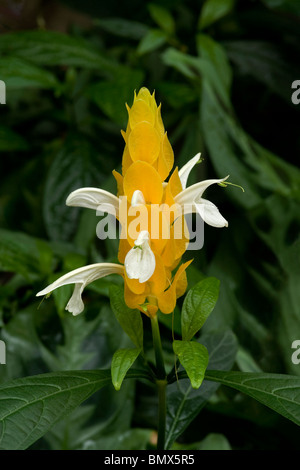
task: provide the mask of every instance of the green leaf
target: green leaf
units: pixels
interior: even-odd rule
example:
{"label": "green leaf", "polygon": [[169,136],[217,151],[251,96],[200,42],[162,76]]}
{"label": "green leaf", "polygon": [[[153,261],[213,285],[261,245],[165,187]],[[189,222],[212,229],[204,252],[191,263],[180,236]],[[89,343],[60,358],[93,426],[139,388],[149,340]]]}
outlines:
{"label": "green leaf", "polygon": [[[231,191],[232,198],[236,199],[242,205],[247,208],[254,207],[260,203],[260,196],[257,187],[257,177],[254,172],[250,171],[248,167],[245,163],[245,152],[240,145],[237,153],[237,144],[229,133],[236,129],[237,125],[234,121],[220,106],[219,101],[210,84],[206,80],[203,84],[200,112],[201,118],[201,130],[212,162],[217,171],[218,175],[234,175],[235,181],[242,186],[245,190],[247,197],[241,197],[237,191]],[[237,140],[241,143],[241,139],[235,136]],[[229,126],[229,119],[232,124]]]}
{"label": "green leaf", "polygon": [[52,256],[52,251],[48,244],[44,241],[30,236],[21,232],[16,232],[4,229],[0,229],[0,270],[19,273],[28,278],[32,279],[33,276],[39,273],[47,273],[51,270]]}
{"label": "green leaf", "polygon": [[[197,415],[205,405],[207,401],[218,388],[217,384],[206,380],[204,380],[200,388],[196,390],[191,387],[190,379],[172,383],[167,388],[167,412],[166,435],[166,448],[168,449]],[[237,348],[237,341],[233,333],[229,330],[222,332],[211,332],[207,335],[201,335],[201,341],[207,349],[209,354],[209,369],[226,370],[231,368],[235,359]]]}
{"label": "green leaf", "polygon": [[102,20],[98,18],[94,20],[94,24],[101,27],[105,31],[114,35],[126,38],[140,40],[149,30],[148,26],[142,23],[121,18],[106,18]]}
{"label": "green leaf", "polygon": [[185,369],[191,381],[191,384],[194,389],[198,389],[201,385],[203,381],[209,358],[207,350],[205,347],[197,342],[191,341],[183,341],[175,340],[173,343],[173,349],[175,353],[178,357],[181,363]]}
{"label": "green leaf", "polygon": [[235,65],[243,76],[251,76],[256,80],[264,84],[267,89],[277,94],[283,98],[289,103],[291,102],[291,84],[298,75],[298,68],[296,64],[290,63],[282,52],[272,43],[265,41],[250,41],[244,40],[242,41],[226,41],[224,45],[230,59]]}
{"label": "green leaf", "polygon": [[165,100],[174,108],[177,109],[196,101],[198,98],[196,91],[192,89],[189,85],[181,83],[175,83],[164,81],[158,83],[156,89],[163,95]]}
{"label": "green leaf", "polygon": [[143,324],[140,311],[131,309],[127,306],[124,300],[124,288],[117,286],[110,286],[110,297],[111,307],[116,317],[124,331],[125,331],[135,345],[141,351],[143,347]]}
{"label": "green leaf", "polygon": [[128,371],[135,361],[139,355],[141,351],[140,349],[118,349],[114,354],[112,359],[111,368],[112,381],[114,386],[116,390],[120,390],[123,381]]}
{"label": "green leaf", "polygon": [[140,70],[136,70],[125,67],[120,67],[111,80],[98,82],[97,84],[90,86],[87,90],[87,96],[96,103],[103,112],[114,122],[119,126],[126,128],[126,124],[128,117],[128,113],[125,104],[127,102],[131,102],[132,98],[133,90],[140,88],[144,78],[144,72]]}
{"label": "green leaf", "polygon": [[111,376],[110,371],[71,371],[45,374],[18,379],[7,383],[0,387],[0,450],[22,450],[27,448],[46,433],[53,425],[68,414],[98,390],[111,382]]}
{"label": "green leaf", "polygon": [[203,29],[208,27],[229,13],[230,13],[234,6],[235,0],[206,0],[202,8],[201,13],[199,20],[199,28]]}
{"label": "green leaf", "polygon": [[199,61],[199,59],[190,56],[174,48],[171,47],[163,52],[162,57],[164,63],[169,66],[173,67],[184,75],[185,77],[193,79],[198,77],[200,72],[196,69]]}
{"label": "green leaf", "polygon": [[174,20],[169,11],[165,8],[156,4],[152,3],[151,3],[147,5],[151,16],[152,18],[157,24],[163,30],[169,35],[173,35],[175,31],[175,24]]}
{"label": "green leaf", "polygon": [[224,89],[224,95],[227,94],[228,96],[228,100],[230,103],[230,94],[232,79],[232,71],[226,51],[223,46],[219,43],[215,41],[209,36],[205,34],[198,34],[196,37],[198,53],[202,58],[210,62],[213,66],[219,82],[223,85]]}
{"label": "green leaf", "polygon": [[21,58],[13,57],[1,57],[0,64],[0,76],[6,85],[7,92],[17,89],[23,89],[29,87],[47,89],[51,88],[56,89],[60,87],[60,85],[55,76],[55,75],[48,71],[38,67]]}
{"label": "green leaf", "polygon": [[250,396],[300,426],[300,377],[290,375],[266,373],[252,373],[233,371],[226,372],[224,371],[208,371],[205,375],[205,379],[217,382],[235,389]]}
{"label": "green leaf", "polygon": [[[72,191],[82,187],[93,186],[93,182],[98,178],[98,186],[101,178],[95,163],[95,151],[89,142],[84,138],[79,135],[70,134],[63,143],[56,154],[49,169],[45,185],[43,207],[43,214],[47,232],[51,240],[58,241],[67,241],[75,234],[79,216],[81,209],[66,206],[66,198]],[[95,215],[95,230],[97,220]]]}
{"label": "green leaf", "polygon": [[[19,31],[3,35],[1,39],[0,48],[0,52],[7,55],[10,54],[21,59],[25,59],[35,64],[49,66],[65,65],[95,69],[102,73],[110,73],[114,71],[117,66],[99,53],[90,42],[80,38],[54,31],[39,30],[27,31]],[[2,57],[1,62],[6,59]]]}
{"label": "green leaf", "polygon": [[185,341],[189,341],[199,331],[214,308],[218,298],[219,293],[220,281],[212,276],[201,281],[188,291],[183,303],[181,319],[182,335],[182,339]]}
{"label": "green leaf", "polygon": [[140,42],[137,49],[137,53],[138,55],[142,55],[153,51],[157,49],[161,46],[166,43],[167,39],[167,35],[165,32],[158,29],[151,29],[143,38]]}

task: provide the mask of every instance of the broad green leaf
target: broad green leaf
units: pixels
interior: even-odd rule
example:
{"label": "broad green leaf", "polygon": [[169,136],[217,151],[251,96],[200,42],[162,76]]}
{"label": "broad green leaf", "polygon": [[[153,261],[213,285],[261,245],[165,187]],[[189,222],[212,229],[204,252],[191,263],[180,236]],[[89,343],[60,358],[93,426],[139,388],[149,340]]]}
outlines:
{"label": "broad green leaf", "polygon": [[242,372],[262,372],[262,370],[256,362],[248,351],[241,347],[239,347],[236,358],[236,362],[239,368]]}
{"label": "broad green leaf", "polygon": [[223,371],[206,371],[205,379],[217,382],[235,389],[250,396],[300,426],[300,377],[290,375],[266,373],[252,373],[232,371],[227,372]]}
{"label": "broad green leaf", "polygon": [[188,341],[192,339],[195,334],[199,331],[214,308],[218,298],[219,293],[220,281],[212,276],[201,281],[195,286],[189,290],[184,300],[181,317],[182,337],[183,341]]}
{"label": "broad green leaf", "polygon": [[[15,58],[25,59],[35,64],[49,66],[66,65],[91,69],[95,69],[105,74],[113,72],[117,66],[111,61],[100,54],[91,43],[81,38],[54,31],[40,30],[28,30],[15,32],[2,35],[0,46],[0,53],[13,55]],[[6,59],[1,57],[1,62]]]}
{"label": "broad green leaf", "polygon": [[203,381],[209,358],[207,350],[203,345],[195,341],[185,341],[175,340],[173,343],[173,348],[175,353],[178,357],[181,363],[185,369],[190,380],[191,384],[194,389],[198,389],[201,385]]}
{"label": "broad green leaf", "polygon": [[159,92],[163,95],[165,101],[167,101],[173,108],[178,109],[195,101],[198,99],[197,92],[188,85],[183,83],[174,83],[165,81],[163,82],[159,82],[156,87]]}
{"label": "broad green leaf", "polygon": [[[0,76],[6,85],[7,93],[16,89],[24,89],[28,87],[47,89],[58,89],[60,85],[54,74],[33,64],[22,58],[14,57],[1,57],[0,64]],[[1,36],[5,37],[6,35]]]}
{"label": "broad green leaf", "polygon": [[282,97],[290,104],[292,95],[291,85],[298,75],[298,68],[296,64],[289,62],[283,53],[278,50],[278,47],[270,42],[264,41],[245,41],[231,41],[225,42],[224,46],[230,59],[244,76],[247,75],[252,77],[256,80],[263,83],[268,89]]}
{"label": "broad green leaf", "polygon": [[69,415],[65,419],[61,420],[50,429],[43,437],[51,447],[52,450],[103,450],[107,439],[111,437],[115,438],[114,444],[116,449],[121,445],[120,440],[116,435],[120,436],[126,433],[130,427],[132,422],[132,414],[134,410],[134,382],[128,380],[123,384],[122,389],[119,393],[115,393],[112,386],[104,387],[97,392],[97,396],[87,404],[83,404],[77,408]]}
{"label": "broad green leaf", "polygon": [[111,286],[110,291],[110,300],[112,309],[118,321],[123,329],[127,334],[138,349],[143,349],[143,324],[140,311],[131,309],[125,304],[124,297],[124,288],[117,286]]}
{"label": "broad green leaf", "polygon": [[137,49],[137,54],[142,55],[153,51],[157,49],[161,46],[166,43],[167,39],[167,35],[165,32],[158,29],[151,29],[143,38],[140,42]]}
{"label": "broad green leaf", "polygon": [[118,349],[114,354],[112,359],[111,368],[112,381],[114,386],[116,390],[120,390],[123,381],[125,377],[127,372],[133,364],[137,358],[141,351],[138,349]]}
{"label": "broad green leaf", "polygon": [[110,371],[72,371],[51,373],[18,379],[4,384],[0,388],[0,450],[22,450],[27,448],[46,433],[53,425],[68,414],[98,390],[111,382]]}
{"label": "broad green leaf", "polygon": [[30,278],[39,273],[47,273],[51,270],[52,256],[52,251],[48,244],[44,241],[30,236],[21,232],[16,232],[4,229],[0,229],[0,270],[19,273],[28,278]]}
{"label": "broad green leaf", "polygon": [[125,103],[130,103],[132,99],[133,91],[139,89],[142,84],[144,77],[143,71],[131,69],[126,67],[120,67],[111,80],[102,81],[90,86],[87,90],[87,96],[96,103],[103,112],[115,123],[119,126],[126,128],[128,113],[126,109]]}
{"label": "broad green leaf", "polygon": [[[191,387],[190,379],[186,379],[169,385],[167,389],[167,412],[166,435],[166,448],[168,449],[172,444],[182,433],[185,429],[198,414],[205,405],[207,401],[216,391],[218,387],[216,383],[204,380],[200,388],[196,390]],[[209,355],[209,362],[208,366],[210,369],[223,370],[227,370],[231,368],[235,360],[237,349],[237,342],[233,333],[229,329],[225,332],[209,332],[209,335],[201,335],[201,342],[207,348]]]}
{"label": "broad green leaf", "polygon": [[207,27],[214,23],[229,13],[230,13],[234,6],[235,0],[206,0],[202,8],[201,13],[199,20],[199,27],[202,29]]}
{"label": "broad green leaf", "polygon": [[231,196],[246,208],[254,207],[260,203],[260,196],[257,187],[257,182],[256,175],[244,164],[245,156],[244,150],[240,149],[237,155],[236,144],[229,133],[229,124],[225,125],[226,114],[221,107],[218,100],[209,83],[206,80],[203,84],[200,113],[201,119],[201,128],[204,138],[206,146],[209,152],[210,158],[216,169],[218,175],[234,175],[234,181],[241,185],[245,190],[247,197],[243,197],[236,191],[231,191]]}
{"label": "broad green leaf", "polygon": [[147,5],[151,16],[152,18],[157,24],[163,30],[169,35],[173,35],[175,31],[175,24],[174,20],[169,11],[165,8],[159,5],[152,3],[151,3]]}
{"label": "broad green leaf", "polygon": [[148,26],[142,23],[121,18],[106,18],[102,20],[98,18],[94,20],[94,24],[109,33],[122,37],[139,40],[147,33],[149,29]]}
{"label": "broad green leaf", "polygon": [[[81,209],[66,206],[66,199],[72,191],[82,187],[92,186],[96,180],[98,175],[98,187],[101,177],[96,166],[95,151],[91,144],[84,138],[79,135],[70,134],[57,152],[49,169],[45,185],[43,207],[43,214],[47,232],[51,240],[58,241],[67,241],[70,237],[75,235],[78,220]],[[95,231],[97,221],[95,212]]]}
{"label": "broad green leaf", "polygon": [[[228,94],[228,100],[230,104],[230,94],[232,79],[232,69],[227,55],[226,50],[222,45],[214,40],[209,36],[205,34],[198,34],[196,38],[197,43],[197,47],[199,56],[211,62],[215,68],[218,79],[223,85],[226,93]],[[228,106],[231,107],[231,104]]]}
{"label": "broad green leaf", "polygon": [[[281,349],[281,358],[284,360],[287,372],[294,375],[300,375],[299,365],[293,363],[291,359],[292,352],[291,345],[293,341],[299,339],[299,330],[300,326],[299,311],[300,293],[299,289],[300,275],[300,246],[299,227],[300,223],[299,204],[298,200],[291,198],[287,199],[274,194],[264,200],[264,206],[257,213],[252,215],[257,234],[273,252],[278,261],[278,268],[271,276],[266,268],[259,273],[263,276],[263,281],[269,279],[269,286],[267,292],[276,302],[277,307],[276,314],[277,318],[276,325],[276,336]],[[269,227],[267,231],[259,224],[259,219],[267,220]],[[257,281],[260,287],[262,286],[261,278],[256,276]],[[274,283],[277,279],[280,274],[280,283]]]}
{"label": "broad green leaf", "polygon": [[199,74],[197,70],[197,66],[196,62],[198,62],[196,58],[190,56],[174,48],[169,48],[163,52],[162,57],[163,61],[166,65],[174,67],[177,70],[182,73],[185,77],[193,79],[197,78]]}
{"label": "broad green leaf", "polygon": [[162,55],[163,62],[167,65],[173,67],[188,78],[198,80],[202,77],[207,79],[217,94],[219,99],[229,108],[230,107],[230,103],[227,89],[223,86],[223,81],[219,79],[219,73],[216,73],[214,62],[212,61],[210,56],[206,55],[206,57],[196,57],[180,51],[174,48],[170,47],[163,52]]}

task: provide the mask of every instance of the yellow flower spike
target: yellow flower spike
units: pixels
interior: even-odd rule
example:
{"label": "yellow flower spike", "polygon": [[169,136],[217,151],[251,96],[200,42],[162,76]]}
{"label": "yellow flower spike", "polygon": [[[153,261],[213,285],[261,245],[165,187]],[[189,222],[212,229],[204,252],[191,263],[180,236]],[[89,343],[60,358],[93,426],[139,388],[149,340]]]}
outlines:
{"label": "yellow flower spike", "polygon": [[124,177],[128,169],[132,164],[133,162],[132,160],[129,152],[128,145],[126,144],[123,152],[122,163],[122,173],[123,177]]}
{"label": "yellow flower spike", "polygon": [[187,237],[187,228],[184,216],[181,216],[173,223],[170,229],[170,238],[167,242],[161,255],[164,263],[168,268],[174,269],[175,260],[179,260],[186,250],[189,240]]}
{"label": "yellow flower spike", "polygon": [[126,132],[122,132],[126,145],[123,155],[122,168],[123,177],[132,163],[139,160],[147,162],[154,166],[163,181],[167,178],[174,164],[174,154],[165,130],[161,116],[161,103],[158,107],[155,100],[154,91],[152,96],[147,88],[142,88],[139,92],[134,94],[134,100],[131,108],[126,104],[128,115],[128,123]]}
{"label": "yellow flower spike", "polygon": [[[152,96],[148,89],[143,87],[134,96],[132,107],[127,106],[128,120],[126,131],[121,131],[125,144],[122,160],[122,175],[114,170],[113,175],[117,183],[118,197],[100,188],[80,188],[72,192],[66,200],[66,205],[99,210],[115,215],[121,226],[121,236],[119,244],[118,257],[119,263],[98,263],[76,269],[62,276],[49,286],[36,295],[47,295],[53,290],[67,284],[74,284],[73,294],[65,309],[76,315],[82,311],[84,307],[81,296],[85,286],[97,279],[113,274],[119,274],[124,280],[124,299],[129,308],[138,309],[152,319],[156,316],[158,309],[166,315],[174,311],[177,298],[184,294],[187,287],[186,269],[193,260],[180,265],[182,256],[186,250],[189,239],[184,214],[198,212],[204,221],[213,227],[226,227],[228,223],[213,203],[203,198],[204,191],[213,184],[223,185],[227,178],[202,181],[187,188],[187,182],[190,172],[200,160],[199,153],[189,160],[178,172],[178,167],[170,174],[174,165],[174,155],[161,116],[161,105],[157,106],[154,91]],[[144,220],[138,221],[138,209],[142,211]],[[130,233],[129,226],[132,222],[135,227],[135,233]],[[177,269],[176,273],[172,280],[173,273]],[[146,226],[141,226],[144,221]]]}
{"label": "yellow flower spike", "polygon": [[163,194],[163,188],[161,179],[159,175],[155,169],[149,164],[147,162],[137,161],[130,166],[125,175],[123,183],[124,185],[124,193],[130,203],[132,198],[135,191],[138,190],[142,192],[146,203],[153,204],[160,204],[162,200]]}
{"label": "yellow flower spike", "polygon": [[152,295],[156,297],[162,293],[165,289],[167,286],[167,277],[164,265],[162,260],[160,256],[156,254],[155,253],[156,263],[156,267],[155,271],[152,276],[149,280],[148,283],[149,283],[150,295]]}
{"label": "yellow flower spike", "polygon": [[147,294],[146,293],[146,282],[142,283],[138,282],[140,281],[136,279],[129,279],[125,270],[125,281],[130,291],[137,295]]}
{"label": "yellow flower spike", "polygon": [[165,133],[161,140],[161,144],[160,153],[158,157],[158,159],[157,170],[161,177],[163,181],[167,178],[170,172],[173,167],[174,161],[174,153],[166,133]]}
{"label": "yellow flower spike", "polygon": [[148,104],[143,100],[139,99],[134,101],[134,103],[132,107],[129,111],[129,120],[131,129],[134,129],[135,126],[141,122],[147,122],[151,125],[154,126],[155,122],[155,114]]}
{"label": "yellow flower spike", "polygon": [[126,238],[121,238],[119,244],[118,257],[118,261],[122,264],[124,264],[125,258],[128,252],[132,247]]}
{"label": "yellow flower spike", "polygon": [[160,140],[159,135],[155,128],[148,122],[142,121],[135,125],[135,126],[131,131],[128,138],[128,148],[132,161],[134,162],[139,160],[147,162],[151,164],[155,162],[158,157],[160,150]]}
{"label": "yellow flower spike", "polygon": [[150,104],[152,99],[153,99],[153,95],[151,95],[149,91],[146,87],[142,87],[139,91],[137,96],[135,92],[134,101],[138,99],[144,100],[147,104]]}
{"label": "yellow flower spike", "polygon": [[130,308],[135,309],[145,303],[146,298],[146,294],[136,294],[131,291],[128,286],[127,282],[125,280],[124,285],[124,298],[126,305]]}
{"label": "yellow flower spike", "polygon": [[[157,297],[158,303],[158,307],[162,313],[168,314],[173,312],[176,306],[177,294],[176,290],[178,282],[182,282],[183,276],[186,269],[192,261],[192,259],[179,267],[172,282],[171,286],[167,290]],[[179,292],[180,294],[182,291],[182,285],[180,285]]]}
{"label": "yellow flower spike", "polygon": [[117,195],[118,197],[123,195],[124,194],[123,187],[123,177],[120,173],[115,170],[112,171],[113,175],[117,183]]}
{"label": "yellow flower spike", "polygon": [[155,126],[161,138],[165,135],[165,130],[161,115],[161,104],[160,104],[157,109],[156,114],[156,119]]}
{"label": "yellow flower spike", "polygon": [[168,185],[170,188],[171,193],[173,197],[174,197],[182,191],[182,185],[180,180],[178,171],[178,167],[176,167],[169,179]]}

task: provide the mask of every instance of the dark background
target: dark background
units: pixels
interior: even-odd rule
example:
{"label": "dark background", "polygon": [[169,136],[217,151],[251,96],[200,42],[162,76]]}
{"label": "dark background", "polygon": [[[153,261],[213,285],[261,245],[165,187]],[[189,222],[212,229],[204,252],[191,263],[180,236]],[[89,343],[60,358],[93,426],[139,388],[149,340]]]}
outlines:
{"label": "dark background", "polygon": [[[221,279],[220,297],[216,308],[202,330],[205,335],[230,329],[236,337],[238,350],[233,368],[245,371],[262,371],[300,375],[300,365],[291,363],[292,342],[300,337],[300,219],[299,120],[300,106],[291,102],[293,80],[300,80],[299,60],[300,46],[300,1],[244,0],[217,2],[211,13],[204,2],[176,0],[149,2],[95,2],[7,1],[0,1],[0,78],[6,82],[6,104],[0,108],[0,320],[1,336],[7,343],[7,366],[0,369],[1,381],[51,370],[108,366],[119,341],[110,312],[108,293],[109,281],[101,280],[85,291],[85,314],[73,320],[63,311],[70,291],[63,288],[40,306],[34,294],[62,273],[91,262],[116,261],[117,243],[98,241],[95,234],[97,219],[92,211],[65,207],[65,199],[71,191],[83,186],[96,186],[116,192],[111,170],[120,169],[123,147],[120,130],[125,128],[127,119],[125,101],[131,106],[134,90],[146,85],[162,106],[162,117],[175,154],[175,164],[180,167],[200,151],[204,160],[190,178],[190,183],[203,179],[230,176],[229,181],[243,187],[209,188],[206,197],[216,203],[230,227],[221,230],[206,226],[204,248],[198,253],[186,253],[186,258],[195,257],[188,274],[190,287],[205,274]],[[183,446],[203,440],[210,433],[219,435],[216,446],[228,445],[236,449],[268,449],[293,450],[299,447],[299,428],[250,399],[221,387],[197,418],[193,420],[179,440]],[[87,410],[73,419],[77,427],[66,444],[62,437],[65,423],[36,444],[34,448],[88,448],[90,443],[83,431],[89,423],[108,422],[105,432],[98,430],[91,445],[102,449],[114,445],[116,432],[128,434],[127,449],[147,445],[155,424],[156,404],[152,389],[139,385],[114,398],[103,392],[98,402],[92,404],[94,415]],[[161,318],[166,351],[170,353],[170,321]],[[150,326],[144,318],[146,334]],[[104,411],[98,403],[106,403]]]}

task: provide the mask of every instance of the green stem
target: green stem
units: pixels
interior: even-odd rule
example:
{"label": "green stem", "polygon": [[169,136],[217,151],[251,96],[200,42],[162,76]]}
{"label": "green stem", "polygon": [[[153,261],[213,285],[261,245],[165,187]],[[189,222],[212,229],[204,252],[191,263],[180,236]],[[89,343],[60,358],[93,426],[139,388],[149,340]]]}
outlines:
{"label": "green stem", "polygon": [[167,380],[157,380],[158,394],[158,398],[159,402],[158,407],[158,431],[157,450],[165,450],[165,444],[166,422],[166,392]]}
{"label": "green stem", "polygon": [[157,378],[156,382],[158,390],[158,435],[157,450],[164,450],[165,446],[166,415],[166,388],[167,384],[165,367],[164,363],[162,347],[160,334],[158,320],[156,315],[154,318],[151,318],[152,333],[153,339],[153,343],[155,354],[156,362]]}
{"label": "green stem", "polygon": [[157,373],[158,379],[165,379],[166,375],[163,356],[161,340],[158,321],[157,316],[153,317],[155,318],[151,318],[151,323],[153,340],[153,344],[155,353],[156,363]]}

